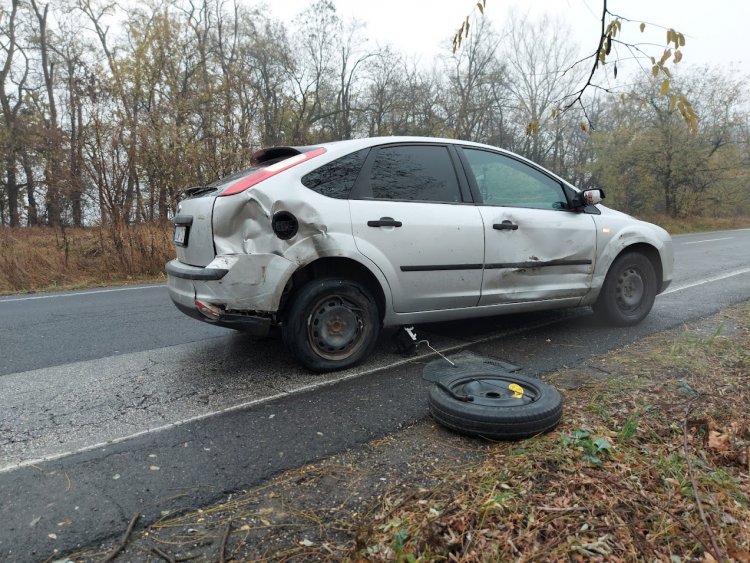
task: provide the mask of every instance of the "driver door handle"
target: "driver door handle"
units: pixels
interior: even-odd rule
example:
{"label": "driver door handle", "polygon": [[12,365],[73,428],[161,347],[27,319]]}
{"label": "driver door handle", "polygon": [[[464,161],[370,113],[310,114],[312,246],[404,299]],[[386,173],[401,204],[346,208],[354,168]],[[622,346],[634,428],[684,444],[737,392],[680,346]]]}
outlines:
{"label": "driver door handle", "polygon": [[403,222],[397,221],[390,217],[382,217],[378,220],[369,220],[366,224],[370,227],[401,227]]}
{"label": "driver door handle", "polygon": [[518,229],[518,224],[513,224],[510,220],[506,220],[501,223],[497,223],[493,224],[493,229],[498,230],[512,230],[514,231]]}

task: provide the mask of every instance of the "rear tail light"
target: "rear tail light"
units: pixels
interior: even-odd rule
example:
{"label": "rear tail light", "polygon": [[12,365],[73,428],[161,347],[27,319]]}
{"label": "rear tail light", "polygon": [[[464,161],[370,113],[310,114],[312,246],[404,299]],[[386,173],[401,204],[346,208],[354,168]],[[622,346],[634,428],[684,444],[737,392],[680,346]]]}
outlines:
{"label": "rear tail light", "polygon": [[283,171],[309,160],[326,152],[325,148],[321,147],[311,151],[299,154],[283,160],[267,167],[256,170],[233,184],[219,194],[219,197],[233,195],[240,193],[265,180]]}
{"label": "rear tail light", "polygon": [[217,306],[195,299],[194,303],[199,312],[209,319],[215,321],[219,320],[221,314],[221,310]]}

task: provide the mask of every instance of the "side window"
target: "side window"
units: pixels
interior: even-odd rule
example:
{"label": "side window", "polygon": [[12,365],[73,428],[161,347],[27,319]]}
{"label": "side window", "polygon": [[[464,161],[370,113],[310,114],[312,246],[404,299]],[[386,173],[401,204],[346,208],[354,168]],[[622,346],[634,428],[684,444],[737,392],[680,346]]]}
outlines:
{"label": "side window", "polygon": [[448,149],[443,146],[428,146],[405,146],[385,147],[378,150],[371,169],[369,179],[369,190],[365,190],[366,195],[376,199],[439,202],[453,203],[462,201],[455,170]]}
{"label": "side window", "polygon": [[503,155],[487,151],[464,148],[463,150],[475,179],[484,204],[489,205],[545,209],[568,209],[568,202],[562,187],[558,182],[524,163]]}
{"label": "side window", "polygon": [[328,163],[303,176],[301,182],[308,188],[320,194],[333,198],[346,199],[355,183],[370,149],[363,149]]}

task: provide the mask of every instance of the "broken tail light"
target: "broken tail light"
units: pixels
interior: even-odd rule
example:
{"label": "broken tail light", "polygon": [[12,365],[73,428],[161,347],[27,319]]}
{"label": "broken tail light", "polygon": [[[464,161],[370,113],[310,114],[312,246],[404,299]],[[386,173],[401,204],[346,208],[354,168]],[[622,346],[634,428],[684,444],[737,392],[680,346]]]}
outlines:
{"label": "broken tail light", "polygon": [[309,160],[326,152],[325,148],[321,147],[313,150],[295,155],[275,163],[267,167],[255,170],[248,175],[237,181],[219,194],[219,197],[234,195],[242,192],[267,179],[274,176],[279,173]]}
{"label": "broken tail light", "polygon": [[202,302],[196,298],[194,301],[197,310],[207,318],[214,321],[218,321],[221,316],[221,309],[214,305],[209,303]]}

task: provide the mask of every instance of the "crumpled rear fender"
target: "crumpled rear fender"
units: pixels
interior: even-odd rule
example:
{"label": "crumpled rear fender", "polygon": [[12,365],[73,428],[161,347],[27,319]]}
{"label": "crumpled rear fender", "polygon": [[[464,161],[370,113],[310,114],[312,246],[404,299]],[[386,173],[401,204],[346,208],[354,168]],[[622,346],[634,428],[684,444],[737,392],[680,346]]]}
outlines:
{"label": "crumpled rear fender", "polygon": [[[232,279],[237,279],[236,291],[227,292],[227,307],[278,312],[284,290],[294,272],[322,258],[336,257],[354,260],[369,270],[382,286],[388,311],[391,305],[391,292],[385,277],[377,266],[358,252],[352,236],[348,201],[328,198],[307,190],[302,192],[285,184],[273,185],[273,179],[264,182],[263,188],[253,188],[232,196],[216,199],[213,218],[214,242],[217,256],[213,264],[216,268],[222,260],[232,259],[243,269]],[[293,214],[298,223],[298,232],[288,240],[280,239],[272,230],[272,217],[281,210]],[[262,267],[263,287],[258,286],[255,281],[261,275],[258,268],[251,267],[254,260]],[[280,260],[265,260],[274,255]],[[328,222],[322,221],[322,214],[329,218]],[[239,296],[229,300],[232,294]]]}

